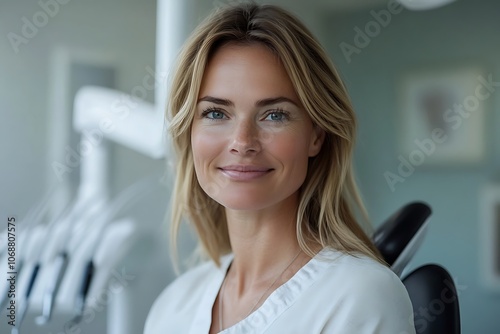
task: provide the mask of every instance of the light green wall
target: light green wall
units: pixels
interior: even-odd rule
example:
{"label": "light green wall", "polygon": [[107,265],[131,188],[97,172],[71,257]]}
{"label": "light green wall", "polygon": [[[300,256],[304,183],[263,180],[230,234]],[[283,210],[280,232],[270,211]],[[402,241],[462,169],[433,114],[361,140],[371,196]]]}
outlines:
{"label": "light green wall", "polygon": [[[482,186],[500,179],[500,87],[486,103],[486,127],[485,136],[487,152],[484,161],[474,166],[460,166],[433,168],[421,166],[392,192],[383,176],[385,171],[396,171],[399,164],[399,109],[398,82],[400,75],[409,69],[430,67],[476,65],[482,67],[485,74],[492,73],[494,81],[500,81],[500,1],[458,1],[454,4],[433,11],[415,12],[404,10],[398,14],[392,14],[390,23],[357,54],[353,54],[350,64],[339,47],[343,41],[354,46],[355,26],[364,30],[366,24],[374,19],[369,10],[345,13],[338,13],[328,16],[324,23],[324,34],[327,48],[346,83],[359,118],[358,144],[355,159],[361,187],[369,210],[375,224],[382,221],[403,204],[415,200],[424,200],[432,206],[434,211],[427,237],[411,265],[413,267],[432,262],[444,265],[452,274],[461,289],[460,300],[462,313],[463,333],[497,333],[500,328],[500,294],[491,293],[482,286],[480,272],[481,254],[479,197]],[[387,7],[378,7],[377,12]]]}

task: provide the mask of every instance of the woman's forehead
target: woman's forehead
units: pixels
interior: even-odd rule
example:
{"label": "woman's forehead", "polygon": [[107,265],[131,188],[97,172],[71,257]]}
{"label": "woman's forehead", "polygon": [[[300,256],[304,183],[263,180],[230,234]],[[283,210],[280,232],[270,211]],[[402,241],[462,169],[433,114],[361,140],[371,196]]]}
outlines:
{"label": "woman's forehead", "polygon": [[206,95],[228,98],[231,96],[235,98],[252,96],[255,99],[268,98],[272,96],[284,96],[297,101],[297,96],[293,85],[282,63],[278,57],[264,45],[255,43],[249,45],[233,44],[228,44],[221,47],[212,55],[206,66],[201,85],[198,99]]}

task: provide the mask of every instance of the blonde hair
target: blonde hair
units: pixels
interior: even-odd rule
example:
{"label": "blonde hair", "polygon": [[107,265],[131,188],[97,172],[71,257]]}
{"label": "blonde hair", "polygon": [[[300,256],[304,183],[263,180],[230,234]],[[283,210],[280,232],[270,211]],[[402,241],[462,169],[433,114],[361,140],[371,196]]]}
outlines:
{"label": "blonde hair", "polygon": [[199,238],[203,252],[218,265],[220,256],[231,252],[224,207],[211,198],[203,191],[196,178],[191,148],[191,126],[205,67],[212,54],[220,47],[230,42],[243,44],[260,43],[278,56],[287,72],[301,102],[315,125],[324,130],[325,138],[320,152],[309,160],[307,176],[300,190],[301,194],[296,220],[296,228],[299,245],[308,256],[315,256],[310,244],[318,244],[352,254],[361,253],[382,262],[382,258],[363,229],[356,221],[355,212],[366,212],[358,192],[352,169],[352,156],[355,139],[356,121],[354,112],[345,88],[336,70],[321,46],[306,27],[295,17],[284,9],[271,5],[261,5],[252,2],[229,5],[217,9],[196,28],[182,49],[176,65],[168,100],[167,117],[170,123],[169,129],[177,157],[171,217],[171,246],[175,261],[177,254],[177,237],[182,219],[191,221]]}

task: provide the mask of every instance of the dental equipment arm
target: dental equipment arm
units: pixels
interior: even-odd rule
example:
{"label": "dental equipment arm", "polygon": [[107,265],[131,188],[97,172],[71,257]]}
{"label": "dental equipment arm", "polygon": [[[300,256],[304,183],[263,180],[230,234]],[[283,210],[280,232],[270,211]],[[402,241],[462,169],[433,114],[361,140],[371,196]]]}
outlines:
{"label": "dental equipment arm", "polygon": [[165,157],[165,145],[163,133],[164,118],[162,113],[156,113],[153,105],[122,92],[107,88],[94,86],[87,86],[80,89],[75,98],[74,125],[75,130],[84,133],[88,131],[98,133],[105,138],[141,153],[154,159],[159,159]]}
{"label": "dental equipment arm", "polygon": [[[68,250],[73,256],[61,289],[62,293],[59,302],[60,305],[66,305],[66,309],[73,303],[75,312],[70,324],[74,326],[81,320],[85,309],[85,303],[87,299],[90,286],[93,285],[94,274],[97,268],[94,267],[94,256],[96,252],[102,245],[106,227],[123,208],[128,207],[154,189],[154,185],[158,183],[158,176],[148,177],[130,186],[119,194],[112,202],[108,204],[107,208],[94,216],[80,222],[75,226],[72,237],[68,246]],[[92,231],[88,234],[79,232],[82,227]],[[74,290],[75,286],[73,284],[75,281],[80,283],[77,291]],[[107,268],[109,272],[112,268]],[[88,224],[89,221],[93,223]]]}
{"label": "dental equipment arm", "polygon": [[53,221],[53,225],[50,232],[50,239],[45,246],[44,252],[42,258],[42,262],[46,272],[42,271],[41,280],[46,283],[42,298],[42,315],[38,316],[35,321],[38,325],[42,325],[48,322],[51,318],[56,296],[58,292],[63,278],[66,271],[69,259],[69,254],[67,248],[67,240],[69,239],[73,227],[72,224],[78,217],[82,218],[91,217],[92,213],[98,212],[101,206],[99,202],[95,204],[93,200],[81,201],[77,197],[60,216]]}

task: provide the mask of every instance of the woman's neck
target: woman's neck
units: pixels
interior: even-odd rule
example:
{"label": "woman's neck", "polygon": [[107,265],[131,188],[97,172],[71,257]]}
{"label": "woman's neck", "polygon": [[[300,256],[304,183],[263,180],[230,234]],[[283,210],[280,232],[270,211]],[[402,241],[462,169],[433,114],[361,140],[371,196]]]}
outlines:
{"label": "woman's neck", "polygon": [[296,228],[296,215],[298,204],[298,200],[292,197],[274,206],[258,211],[237,211],[226,209],[228,228],[234,259],[230,269],[232,278],[236,282],[237,290],[242,293],[252,287],[271,280],[283,270],[285,265],[290,262],[300,249],[297,239]]}

